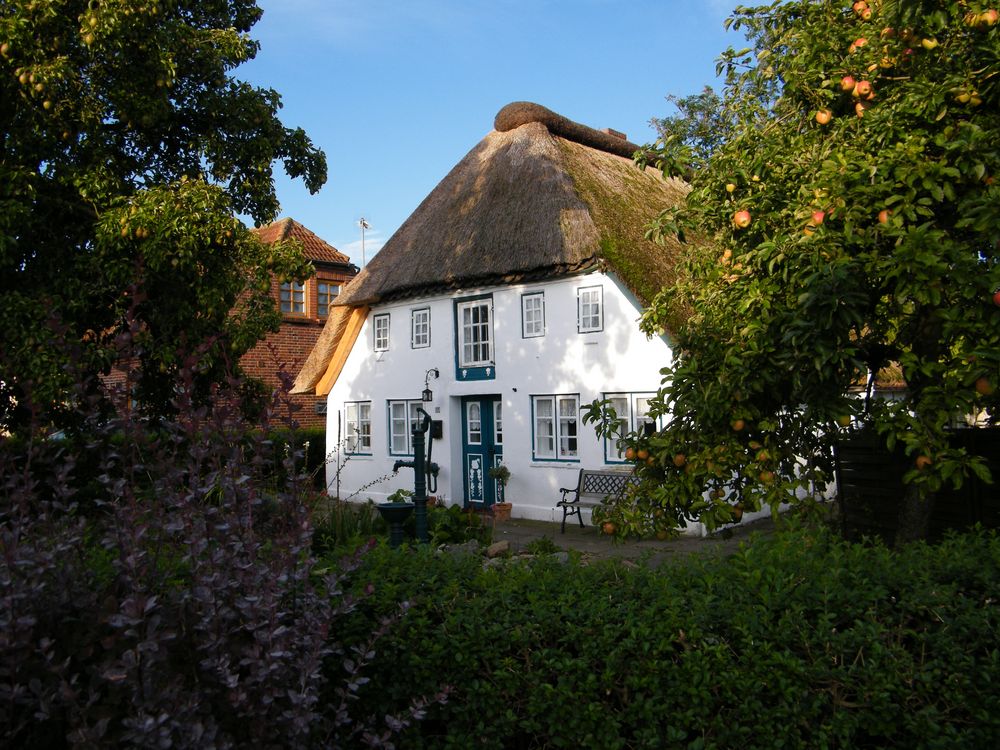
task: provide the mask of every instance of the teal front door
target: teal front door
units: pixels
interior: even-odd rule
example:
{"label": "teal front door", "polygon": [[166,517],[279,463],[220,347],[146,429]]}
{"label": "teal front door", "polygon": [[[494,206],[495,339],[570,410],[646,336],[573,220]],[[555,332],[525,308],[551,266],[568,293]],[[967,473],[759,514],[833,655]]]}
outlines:
{"label": "teal front door", "polygon": [[463,456],[465,507],[489,508],[496,502],[503,502],[503,488],[488,474],[488,468],[501,464],[503,447],[502,402],[498,396],[475,396],[462,398],[463,430]]}

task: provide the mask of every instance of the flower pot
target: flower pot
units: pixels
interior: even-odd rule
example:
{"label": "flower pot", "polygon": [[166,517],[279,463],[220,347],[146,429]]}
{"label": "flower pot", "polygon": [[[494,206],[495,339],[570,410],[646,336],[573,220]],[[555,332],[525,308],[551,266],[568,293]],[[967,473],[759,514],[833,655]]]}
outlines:
{"label": "flower pot", "polygon": [[501,522],[509,520],[511,516],[511,510],[512,506],[511,503],[502,502],[492,504],[492,511],[495,522]]}

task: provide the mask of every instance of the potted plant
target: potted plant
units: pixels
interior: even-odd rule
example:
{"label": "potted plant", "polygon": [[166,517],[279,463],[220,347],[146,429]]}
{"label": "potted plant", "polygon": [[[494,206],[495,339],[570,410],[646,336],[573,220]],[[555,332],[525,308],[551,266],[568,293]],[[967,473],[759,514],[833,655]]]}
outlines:
{"label": "potted plant", "polygon": [[504,521],[509,519],[511,514],[511,504],[506,502],[505,491],[506,485],[510,478],[511,472],[505,464],[501,463],[488,469],[488,475],[496,481],[497,493],[497,498],[492,507],[493,516],[496,521]]}

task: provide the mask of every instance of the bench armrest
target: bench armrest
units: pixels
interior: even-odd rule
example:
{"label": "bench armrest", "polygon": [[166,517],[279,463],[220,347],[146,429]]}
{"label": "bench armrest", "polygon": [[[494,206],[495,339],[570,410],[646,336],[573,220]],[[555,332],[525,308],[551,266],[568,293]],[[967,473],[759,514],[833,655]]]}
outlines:
{"label": "bench armrest", "polygon": [[[576,488],[560,488],[562,496],[558,504],[574,504],[579,502],[579,496],[576,492]],[[568,499],[566,498],[572,493],[574,496]]]}

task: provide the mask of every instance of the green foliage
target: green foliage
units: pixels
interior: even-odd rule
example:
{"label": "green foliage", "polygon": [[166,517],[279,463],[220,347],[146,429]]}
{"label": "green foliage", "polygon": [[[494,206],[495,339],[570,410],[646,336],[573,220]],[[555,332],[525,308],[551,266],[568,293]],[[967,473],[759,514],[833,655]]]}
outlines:
{"label": "green foliage", "polygon": [[93,3],[82,0],[16,1],[0,5],[0,130],[3,134],[0,184],[0,424],[24,422],[23,404],[65,404],[74,379],[62,347],[50,345],[56,336],[82,349],[71,361],[89,374],[108,370],[130,337],[140,344],[138,398],[161,412],[168,406],[172,379],[181,365],[178,352],[199,349],[198,389],[221,379],[228,358],[234,360],[279,321],[269,297],[270,273],[301,278],[311,272],[295,245],[262,246],[232,215],[244,212],[260,223],[273,219],[278,208],[271,167],[276,161],[315,192],[326,179],[325,158],[300,130],[286,129],[276,116],[281,100],[274,91],[253,88],[233,77],[232,70],[255,55],[259,45],[247,35],[261,13],[252,0],[211,3],[187,1]]}
{"label": "green foliage", "polygon": [[343,632],[348,642],[364,638],[381,616],[392,613],[399,598],[410,600],[408,614],[378,651],[358,708],[377,715],[410,695],[436,690],[443,680],[451,686],[452,701],[430,709],[424,723],[399,739],[404,747],[730,748],[735,747],[992,747],[1000,741],[1000,721],[995,710],[1000,661],[995,635],[1000,624],[1000,538],[983,532],[951,537],[938,546],[916,544],[895,553],[880,546],[849,545],[819,531],[799,531],[768,540],[757,540],[731,557],[693,558],[655,570],[612,563],[582,566],[542,558],[485,569],[478,558],[435,555],[431,550],[374,550],[352,582],[356,592],[375,587]]}
{"label": "green foliage", "polygon": [[553,554],[561,551],[561,548],[554,543],[552,539],[547,536],[542,536],[541,538],[535,539],[528,543],[525,547],[525,552],[535,555],[540,555]]}
{"label": "green foliage", "polygon": [[490,467],[487,472],[490,477],[498,481],[501,487],[504,487],[510,479],[511,473],[509,467],[505,464],[502,463],[495,466]]}
{"label": "green foliage", "polygon": [[314,509],[312,521],[314,527],[313,550],[317,555],[329,555],[344,554],[355,549],[378,534],[387,535],[387,527],[378,512],[373,502],[361,503],[354,503],[327,498],[326,504],[318,503]]}
{"label": "green foliage", "polygon": [[725,141],[726,135],[733,124],[733,114],[723,107],[723,101],[711,86],[706,86],[701,93],[685,97],[667,96],[668,101],[676,107],[679,114],[662,118],[654,118],[651,122],[659,134],[658,149],[672,152],[685,167],[684,172],[689,176],[695,171],[705,167],[714,151]]}
{"label": "green foliage", "polygon": [[315,489],[322,490],[325,486],[325,460],[326,456],[325,435],[325,428],[297,428],[293,430],[272,430],[267,439],[276,446],[275,455],[280,456],[274,468],[275,477],[284,481],[286,470],[285,457],[292,456],[295,460],[292,470],[295,475],[304,475],[310,478]]}
{"label": "green foliage", "polygon": [[282,450],[240,416],[238,381],[216,390],[210,403],[196,406],[190,397],[192,372],[186,367],[178,384],[178,417],[160,421],[154,428],[119,409],[116,419],[88,411],[95,403],[83,400],[77,422],[91,427],[87,436],[38,439],[36,429],[0,444],[0,658],[5,676],[0,686],[0,732],[10,747],[43,748],[86,747],[354,747],[375,735],[386,746],[393,733],[419,719],[427,701],[416,699],[397,716],[360,717],[353,713],[354,697],[387,620],[367,635],[363,652],[348,652],[340,640],[340,624],[355,605],[341,582],[362,553],[318,567],[312,554],[311,495],[303,481],[271,488],[272,449]]}
{"label": "green foliage", "polygon": [[466,511],[456,504],[448,507],[435,507],[428,510],[428,526],[432,547],[437,547],[443,544],[459,544],[473,540],[483,544],[488,544],[492,538],[492,531],[476,513]]}
{"label": "green foliage", "polygon": [[393,503],[406,503],[410,502],[414,491],[403,488],[397,489],[387,496],[386,502]]}
{"label": "green foliage", "polygon": [[[686,205],[661,217],[652,234],[702,237],[688,247],[680,282],[657,297],[644,320],[645,330],[655,334],[679,317],[686,321],[671,330],[676,356],[666,372],[657,412],[671,415],[667,429],[648,440],[656,465],[639,468],[665,520],[700,519],[712,527],[730,520],[735,499],[748,509],[785,502],[823,488],[832,473],[831,444],[860,426],[874,429],[888,446],[901,444],[912,462],[922,454],[932,462],[909,476],[917,493],[931,494],[945,481],[960,482],[982,469],[977,457],[948,448],[946,428],[974,414],[992,421],[998,397],[991,391],[1000,381],[1000,309],[991,297],[1000,284],[998,263],[1000,174],[1000,26],[978,20],[986,5],[975,2],[871,2],[855,11],[847,0],[796,0],[736,11],[730,26],[746,33],[749,47],[724,53],[719,64],[727,82],[720,117],[731,124],[704,168],[694,173]],[[872,398],[871,385],[891,380],[907,388],[899,401]],[[675,169],[682,151],[664,151],[663,164]],[[841,88],[847,75],[866,86]]]}

